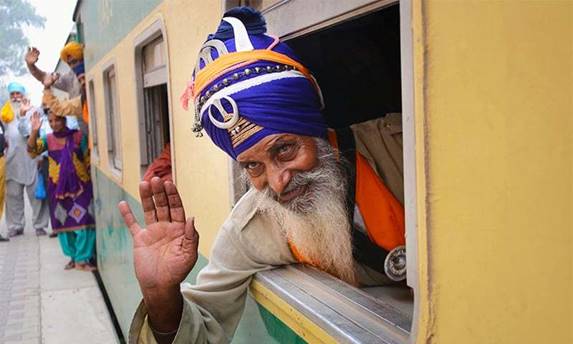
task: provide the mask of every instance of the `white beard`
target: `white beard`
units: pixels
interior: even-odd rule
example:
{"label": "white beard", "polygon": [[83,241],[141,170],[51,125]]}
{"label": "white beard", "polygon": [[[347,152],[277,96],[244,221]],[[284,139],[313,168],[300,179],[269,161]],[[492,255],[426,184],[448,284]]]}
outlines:
{"label": "white beard", "polygon": [[298,173],[293,178],[285,190],[287,192],[301,185],[308,185],[307,191],[289,203],[282,205],[277,201],[273,191],[268,187],[257,195],[258,209],[266,213],[276,220],[284,231],[287,238],[300,254],[319,268],[353,285],[357,285],[357,280],[352,252],[351,228],[348,217],[345,201],[347,190],[346,174],[342,165],[336,158],[332,148],[324,139],[316,139],[320,164],[311,171]]}
{"label": "white beard", "polygon": [[14,115],[16,118],[20,116],[20,112],[21,102],[16,102],[10,101],[10,105],[13,111]]}

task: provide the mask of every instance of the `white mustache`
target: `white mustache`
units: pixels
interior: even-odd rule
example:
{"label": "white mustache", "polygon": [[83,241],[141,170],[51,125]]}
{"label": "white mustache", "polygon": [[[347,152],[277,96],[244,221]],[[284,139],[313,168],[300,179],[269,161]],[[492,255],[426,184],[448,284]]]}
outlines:
{"label": "white mustache", "polygon": [[353,260],[349,220],[347,214],[345,201],[347,184],[343,166],[336,158],[332,149],[325,141],[321,142],[317,141],[320,165],[310,171],[302,172],[294,176],[285,191],[293,190],[303,185],[309,185],[308,192],[294,199],[287,204],[282,204],[276,201],[276,194],[268,187],[260,192],[257,200],[259,209],[273,218],[282,228],[286,236],[303,256],[319,262],[320,268],[352,284],[356,284],[356,279]]}
{"label": "white mustache", "polygon": [[[300,187],[308,185],[319,180],[324,179],[324,172],[319,168],[315,168],[315,169],[308,171],[295,174],[283,192],[283,193],[287,193]],[[319,161],[323,161],[323,160],[332,158],[335,155],[332,153],[327,153],[318,157]]]}

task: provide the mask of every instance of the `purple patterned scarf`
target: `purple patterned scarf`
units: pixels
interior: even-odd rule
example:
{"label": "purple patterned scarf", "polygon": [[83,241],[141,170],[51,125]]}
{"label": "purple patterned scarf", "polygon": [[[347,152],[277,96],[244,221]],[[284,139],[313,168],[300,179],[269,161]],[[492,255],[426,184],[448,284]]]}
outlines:
{"label": "purple patterned scarf", "polygon": [[53,132],[53,135],[58,138],[65,138],[66,142],[61,152],[59,164],[60,169],[59,174],[58,182],[55,189],[55,197],[58,199],[63,199],[67,197],[74,198],[81,194],[83,192],[83,188],[80,182],[75,169],[73,161],[73,153],[75,149],[74,134],[78,130],[74,129],[65,128],[58,132]]}

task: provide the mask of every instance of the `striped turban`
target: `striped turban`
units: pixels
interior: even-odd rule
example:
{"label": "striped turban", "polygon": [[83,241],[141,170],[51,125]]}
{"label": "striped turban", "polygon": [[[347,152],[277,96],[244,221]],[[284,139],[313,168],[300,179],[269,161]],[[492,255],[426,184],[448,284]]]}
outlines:
{"label": "striped turban", "polygon": [[184,109],[190,99],[194,100],[196,114],[194,130],[198,134],[204,129],[215,144],[234,159],[268,135],[286,133],[325,138],[327,126],[321,114],[322,98],[319,86],[309,70],[300,63],[294,53],[287,45],[276,38],[266,34],[266,23],[261,14],[252,8],[240,7],[228,11],[224,16],[216,32],[210,35],[200,50],[192,81],[181,98]]}

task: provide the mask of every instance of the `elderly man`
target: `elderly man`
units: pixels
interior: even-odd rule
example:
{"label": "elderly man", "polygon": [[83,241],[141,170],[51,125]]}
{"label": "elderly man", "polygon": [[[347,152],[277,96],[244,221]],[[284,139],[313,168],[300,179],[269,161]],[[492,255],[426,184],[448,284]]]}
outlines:
{"label": "elderly man", "polygon": [[[150,343],[226,343],[231,340],[241,316],[249,283],[255,273],[288,264],[301,263],[310,264],[355,286],[378,284],[403,278],[403,258],[404,230],[402,205],[385,185],[368,161],[367,152],[355,152],[351,131],[328,134],[331,142],[327,142],[327,126],[321,114],[321,94],[316,81],[285,44],[265,34],[265,21],[259,13],[247,7],[228,11],[215,34],[209,36],[201,51],[192,86],[182,98],[194,98],[196,109],[195,132],[205,130],[215,144],[240,163],[253,186],[238,203],[218,233],[208,264],[199,274],[197,285],[180,290],[180,284],[196,263],[198,238],[193,219],[186,219],[176,187],[170,182],[163,182],[156,178],[140,184],[140,192],[147,229],[141,229],[126,202],[120,202],[119,209],[134,239],[134,264],[144,299],[135,316],[130,333],[131,342]],[[384,265],[384,259],[392,256],[391,263]]]}
{"label": "elderly man", "polygon": [[45,235],[49,219],[47,201],[35,199],[35,192],[38,172],[37,161],[29,157],[26,148],[26,139],[18,132],[19,121],[16,117],[24,116],[31,108],[28,100],[24,98],[26,90],[21,84],[13,82],[8,85],[8,91],[10,95],[10,102],[2,108],[1,119],[5,128],[5,136],[8,147],[6,155],[6,221],[8,229],[8,236],[12,237],[23,234],[25,225],[24,208],[24,191],[25,189],[33,212],[32,220],[36,235]]}

